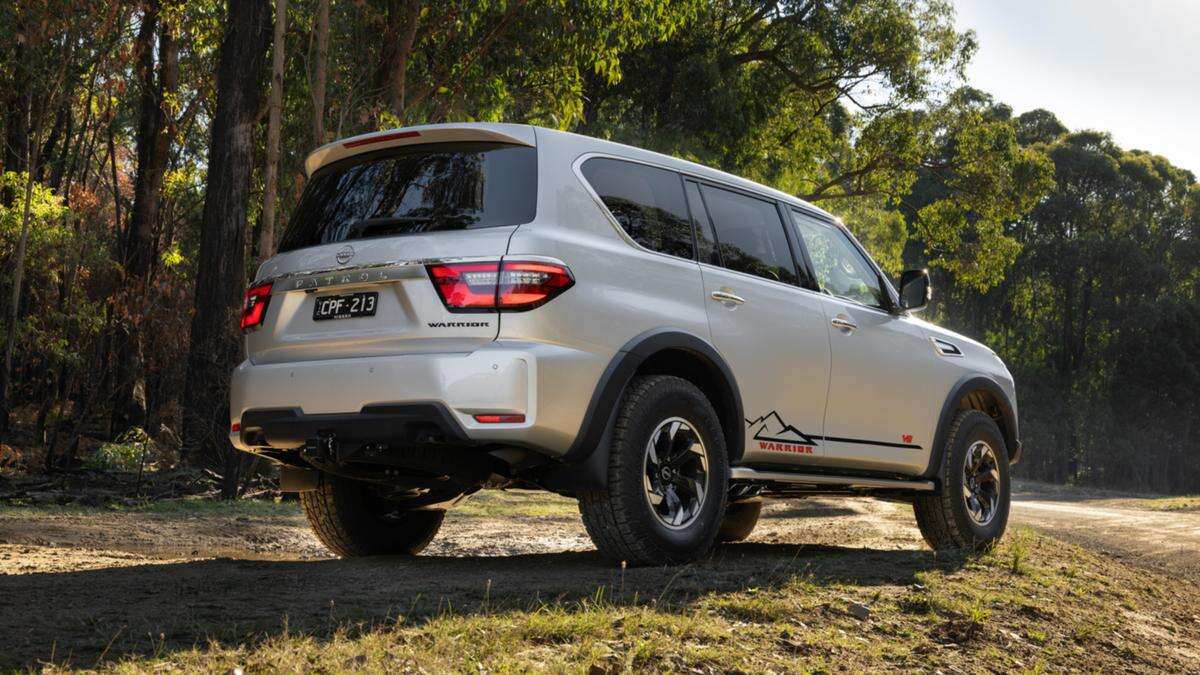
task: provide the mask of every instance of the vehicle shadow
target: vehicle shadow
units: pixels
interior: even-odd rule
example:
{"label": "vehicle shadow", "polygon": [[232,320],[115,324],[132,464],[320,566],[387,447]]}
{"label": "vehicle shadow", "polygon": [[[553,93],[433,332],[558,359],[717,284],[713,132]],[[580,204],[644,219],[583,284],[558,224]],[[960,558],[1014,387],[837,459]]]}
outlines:
{"label": "vehicle shadow", "polygon": [[0,668],[34,667],[54,655],[54,662],[86,667],[129,654],[160,653],[194,647],[214,638],[226,644],[249,643],[286,630],[323,639],[350,623],[364,628],[396,622],[420,623],[433,616],[533,608],[549,602],[571,608],[577,601],[598,596],[617,604],[655,603],[658,608],[683,608],[703,597],[749,588],[780,588],[800,576],[809,584],[906,585],[922,570],[953,567],[956,562],[926,550],[881,550],[787,544],[744,543],[718,547],[708,560],[676,568],[620,568],[604,561],[594,552],[543,553],[493,557],[394,557],[343,560],[277,561],[214,559],[89,570],[0,576],[0,637]]}

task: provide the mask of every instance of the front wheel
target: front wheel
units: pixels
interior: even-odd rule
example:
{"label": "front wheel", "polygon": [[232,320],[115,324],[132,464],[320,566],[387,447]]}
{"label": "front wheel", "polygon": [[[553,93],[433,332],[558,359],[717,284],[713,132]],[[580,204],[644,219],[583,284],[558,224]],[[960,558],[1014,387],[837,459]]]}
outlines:
{"label": "front wheel", "polygon": [[914,509],[920,531],[929,545],[936,550],[961,549],[984,550],[991,548],[1002,536],[1006,528],[1010,505],[1009,459],[1005,442],[995,422],[986,414],[977,410],[965,410],[958,413],[951,425],[939,470],[941,494],[917,497],[914,501]]}
{"label": "front wheel", "polygon": [[658,375],[635,378],[630,384],[622,398],[610,448],[607,490],[581,493],[578,504],[587,531],[601,553],[610,559],[636,565],[678,564],[705,556],[716,538],[725,509],[729,468],[721,424],[710,402],[694,384],[679,377]]}

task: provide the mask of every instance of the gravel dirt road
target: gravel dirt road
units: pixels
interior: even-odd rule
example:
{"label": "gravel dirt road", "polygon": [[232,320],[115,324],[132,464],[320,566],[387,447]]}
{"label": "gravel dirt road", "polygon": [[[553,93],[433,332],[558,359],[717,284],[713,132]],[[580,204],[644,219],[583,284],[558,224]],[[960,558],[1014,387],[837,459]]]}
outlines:
{"label": "gravel dirt road", "polygon": [[1200,574],[1200,511],[1165,511],[1137,506],[1138,500],[1100,495],[1035,485],[1021,485],[1014,493],[1012,522],[1030,526],[1061,539],[1107,553],[1127,563],[1154,567],[1195,578]]}

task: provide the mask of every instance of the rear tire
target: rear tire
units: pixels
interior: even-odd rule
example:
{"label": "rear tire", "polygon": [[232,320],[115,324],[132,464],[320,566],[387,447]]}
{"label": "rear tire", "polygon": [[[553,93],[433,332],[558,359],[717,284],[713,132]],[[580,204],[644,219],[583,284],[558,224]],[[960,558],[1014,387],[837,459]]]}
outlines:
{"label": "rear tire", "polygon": [[751,535],[759,520],[763,505],[761,498],[743,501],[728,503],[717,537],[718,542],[728,543],[744,541]]}
{"label": "rear tire", "polygon": [[607,490],[580,493],[579,507],[587,532],[603,556],[633,565],[677,564],[701,558],[709,551],[717,535],[725,508],[729,472],[726,448],[719,419],[709,400],[694,384],[677,376],[656,375],[636,377],[626,389],[619,408],[610,446]]}
{"label": "rear tire", "polygon": [[938,473],[941,489],[939,494],[914,498],[914,510],[919,528],[926,542],[935,550],[969,549],[974,550],[988,550],[1005,534],[1010,504],[1009,458],[1004,439],[994,420],[979,410],[963,410],[958,413],[951,424]]}
{"label": "rear tire", "polygon": [[340,478],[326,474],[318,489],[300,493],[300,500],[314,534],[332,552],[343,557],[397,554],[414,555],[423,550],[436,534],[444,518],[445,512],[438,510],[424,510],[402,511],[393,504],[373,493],[369,484]]}

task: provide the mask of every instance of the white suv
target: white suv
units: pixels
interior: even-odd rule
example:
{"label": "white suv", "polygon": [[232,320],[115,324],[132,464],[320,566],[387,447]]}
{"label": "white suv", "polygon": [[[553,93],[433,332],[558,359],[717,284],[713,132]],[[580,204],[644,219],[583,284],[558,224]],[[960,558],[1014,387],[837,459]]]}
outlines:
{"label": "white suv", "polygon": [[779,191],[687,161],[589,137],[524,125],[452,123],[381,132],[324,145],[306,160],[310,179],[275,256],[263,264],[247,294],[242,319],[248,357],[232,376],[230,441],[237,447],[280,462],[282,489],[298,491],[316,535],[338,555],[417,553],[435,536],[446,508],[484,487],[544,489],[577,498],[586,528],[603,555],[634,564],[676,563],[702,557],[715,542],[744,539],[758,520],[762,498],[833,494],[867,495],[912,502],[922,534],[934,548],[986,547],[1003,535],[1009,507],[1009,466],[1020,454],[1013,380],[998,356],[982,344],[912,317],[930,297],[925,271],[904,272],[897,291],[842,224],[828,213]]}

